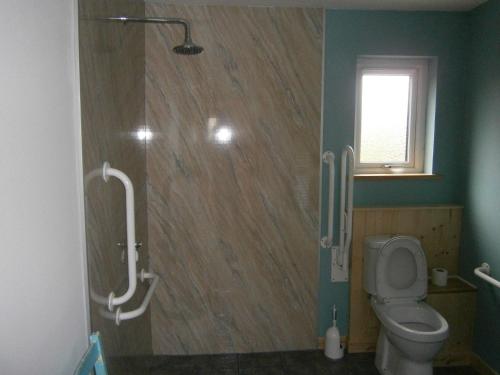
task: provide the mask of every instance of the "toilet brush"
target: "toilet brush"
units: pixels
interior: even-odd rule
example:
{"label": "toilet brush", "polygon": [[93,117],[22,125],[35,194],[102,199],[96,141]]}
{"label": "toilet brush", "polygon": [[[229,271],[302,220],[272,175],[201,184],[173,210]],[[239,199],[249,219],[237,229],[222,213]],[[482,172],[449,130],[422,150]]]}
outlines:
{"label": "toilet brush", "polygon": [[344,354],[344,348],[341,343],[339,331],[337,327],[337,310],[335,304],[333,307],[333,326],[328,329],[326,333],[325,344],[325,356],[329,358],[334,360],[342,358]]}

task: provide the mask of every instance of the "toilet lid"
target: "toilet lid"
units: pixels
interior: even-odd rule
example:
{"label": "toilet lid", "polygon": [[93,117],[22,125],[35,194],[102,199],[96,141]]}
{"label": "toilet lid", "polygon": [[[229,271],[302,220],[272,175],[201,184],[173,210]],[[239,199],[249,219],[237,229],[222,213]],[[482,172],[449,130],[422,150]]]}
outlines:
{"label": "toilet lid", "polygon": [[376,290],[378,298],[387,301],[394,299],[403,299],[420,300],[425,298],[427,290],[427,267],[425,255],[419,241],[413,237],[403,236],[397,236],[388,241],[380,250],[376,268]]}

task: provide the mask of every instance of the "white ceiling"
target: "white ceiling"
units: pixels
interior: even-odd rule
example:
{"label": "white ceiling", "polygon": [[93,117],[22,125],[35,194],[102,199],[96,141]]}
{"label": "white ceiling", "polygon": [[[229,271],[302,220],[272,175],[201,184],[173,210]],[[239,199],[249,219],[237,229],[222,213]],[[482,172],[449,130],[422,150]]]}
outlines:
{"label": "white ceiling", "polygon": [[323,7],[337,9],[378,10],[399,10],[416,11],[420,10],[435,11],[466,11],[472,9],[487,0],[146,0],[149,2],[159,2],[175,4],[198,5],[224,5],[247,6],[286,6],[309,7]]}

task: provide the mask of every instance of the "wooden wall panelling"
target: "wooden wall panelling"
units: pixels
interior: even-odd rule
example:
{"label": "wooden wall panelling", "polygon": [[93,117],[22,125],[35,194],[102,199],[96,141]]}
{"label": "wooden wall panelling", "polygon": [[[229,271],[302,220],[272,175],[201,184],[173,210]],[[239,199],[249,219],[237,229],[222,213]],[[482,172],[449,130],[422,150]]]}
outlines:
{"label": "wooden wall panelling", "polygon": [[470,356],[472,352],[473,324],[475,318],[476,296],[476,292],[461,292],[457,293],[449,293],[429,294],[427,298],[426,302],[437,310],[448,322],[450,329],[450,334],[445,344],[433,362],[440,366],[449,366],[468,365],[472,362]]}
{"label": "wooden wall panelling", "polygon": [[421,240],[426,255],[429,269],[436,267],[446,267],[450,274],[456,274],[458,270],[458,260],[462,211],[462,206],[449,205],[445,206],[362,208],[355,208],[353,216],[353,236],[351,270],[350,299],[350,318],[348,347],[350,352],[363,352],[375,350],[379,327],[379,323],[371,308],[368,295],[363,289],[363,245],[365,236],[379,234],[402,234],[415,236]]}

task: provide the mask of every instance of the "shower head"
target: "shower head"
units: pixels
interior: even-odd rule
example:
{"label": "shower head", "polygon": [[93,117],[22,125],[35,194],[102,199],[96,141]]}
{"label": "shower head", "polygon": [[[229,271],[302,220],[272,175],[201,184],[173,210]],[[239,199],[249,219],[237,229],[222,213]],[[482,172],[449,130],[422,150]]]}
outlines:
{"label": "shower head", "polygon": [[175,53],[183,55],[195,55],[199,54],[203,51],[203,47],[197,45],[192,42],[191,35],[190,24],[186,21],[182,19],[176,19],[171,23],[176,23],[180,24],[184,26],[184,41],[182,45],[174,46],[173,50]]}
{"label": "shower head", "polygon": [[182,45],[175,46],[173,50],[175,53],[183,55],[195,55],[199,54],[204,51],[203,47],[197,45],[192,42],[191,38],[191,34],[190,25],[188,21],[184,19],[180,18],[153,18],[145,17],[147,18],[125,17],[111,17],[105,18],[105,20],[112,21],[116,21],[121,22],[125,24],[129,22],[146,23],[156,23],[179,24],[184,27],[184,41]]}
{"label": "shower head", "polygon": [[175,53],[183,55],[194,55],[199,54],[203,51],[203,47],[199,46],[195,44],[189,39],[190,40],[185,40],[183,44],[174,47],[173,50]]}

